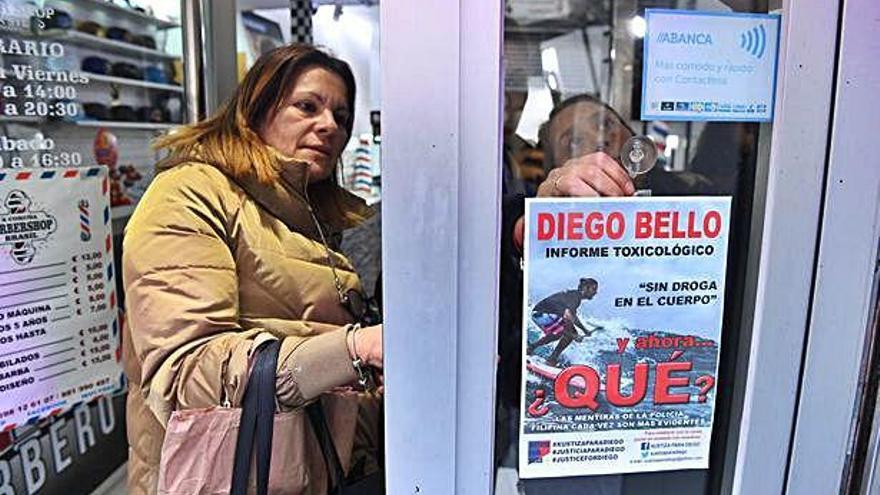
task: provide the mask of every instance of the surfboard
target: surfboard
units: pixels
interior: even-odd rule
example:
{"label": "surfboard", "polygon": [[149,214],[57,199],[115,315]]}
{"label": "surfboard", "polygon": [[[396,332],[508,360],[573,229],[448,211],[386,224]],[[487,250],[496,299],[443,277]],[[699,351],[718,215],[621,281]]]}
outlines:
{"label": "surfboard", "polygon": [[[537,376],[554,382],[557,377],[563,370],[560,368],[547,364],[545,360],[539,356],[528,356],[526,359],[526,368],[532,373]],[[581,376],[576,376],[571,379],[570,384],[581,391],[586,391],[586,385],[584,380]]]}

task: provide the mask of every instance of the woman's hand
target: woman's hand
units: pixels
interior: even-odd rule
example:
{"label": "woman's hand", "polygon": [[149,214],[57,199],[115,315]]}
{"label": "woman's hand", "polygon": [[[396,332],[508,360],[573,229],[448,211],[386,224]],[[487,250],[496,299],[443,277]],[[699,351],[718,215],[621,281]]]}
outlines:
{"label": "woman's hand", "polygon": [[364,361],[367,365],[377,368],[382,368],[383,360],[382,324],[373,326],[364,327],[353,332],[353,338],[348,340],[349,349],[349,353],[352,359],[359,358]]}

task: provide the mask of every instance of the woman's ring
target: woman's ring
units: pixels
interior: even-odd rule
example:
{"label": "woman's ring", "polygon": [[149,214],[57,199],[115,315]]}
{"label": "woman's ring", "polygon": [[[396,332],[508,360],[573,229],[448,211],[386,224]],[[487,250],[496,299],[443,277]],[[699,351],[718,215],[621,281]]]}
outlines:
{"label": "woman's ring", "polygon": [[557,176],[553,182],[553,188],[555,193],[561,193],[561,191],[558,186],[558,185],[560,181],[563,177],[561,174]]}

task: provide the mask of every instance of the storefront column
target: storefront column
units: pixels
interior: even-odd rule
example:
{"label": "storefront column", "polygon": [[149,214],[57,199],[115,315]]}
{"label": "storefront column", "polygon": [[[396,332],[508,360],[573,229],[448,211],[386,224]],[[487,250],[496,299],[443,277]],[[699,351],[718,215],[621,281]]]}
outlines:
{"label": "storefront column", "polygon": [[389,493],[484,494],[491,493],[495,383],[501,112],[501,30],[502,2],[428,0],[424,2],[381,2],[383,157],[383,242],[386,391],[386,468]]}
{"label": "storefront column", "polygon": [[839,4],[823,0],[785,0],[783,11],[775,109],[770,142],[760,140],[758,165],[756,184],[766,184],[766,188],[756,190],[754,204],[765,207],[754,212],[750,252],[749,280],[745,299],[755,301],[754,312],[747,310],[742,327],[752,329],[751,340],[744,338],[736,373],[740,378],[735,386],[727,455],[736,462],[726,463],[722,493],[744,494],[783,493],[790,451],[810,308],[827,154],[835,60],[837,49],[837,23]]}

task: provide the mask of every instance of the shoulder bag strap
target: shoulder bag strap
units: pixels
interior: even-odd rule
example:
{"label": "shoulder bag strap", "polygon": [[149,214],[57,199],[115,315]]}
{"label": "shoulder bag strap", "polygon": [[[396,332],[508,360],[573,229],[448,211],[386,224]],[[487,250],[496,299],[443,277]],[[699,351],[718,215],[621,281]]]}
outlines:
{"label": "shoulder bag strap", "polygon": [[329,477],[329,484],[331,487],[329,491],[330,495],[344,495],[345,475],[340,462],[331,434],[327,425],[325,416],[320,399],[319,399],[306,407],[306,411],[322,452],[326,464]]}
{"label": "shoulder bag strap", "polygon": [[266,495],[268,491],[268,484],[275,410],[275,385],[277,361],[281,341],[275,340],[263,344],[256,351],[255,361],[245,391],[234,462],[230,495],[246,495],[248,486],[252,455],[256,447],[256,478],[258,495]]}

